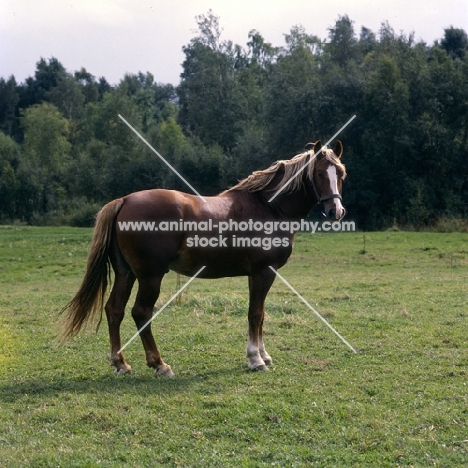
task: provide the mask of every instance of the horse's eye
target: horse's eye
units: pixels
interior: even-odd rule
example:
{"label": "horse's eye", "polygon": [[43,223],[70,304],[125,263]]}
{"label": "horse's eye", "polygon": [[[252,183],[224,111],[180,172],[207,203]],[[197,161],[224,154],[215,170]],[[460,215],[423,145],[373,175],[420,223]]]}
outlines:
{"label": "horse's eye", "polygon": [[324,177],[324,176],[323,172],[318,172],[317,175],[319,179],[323,179]]}

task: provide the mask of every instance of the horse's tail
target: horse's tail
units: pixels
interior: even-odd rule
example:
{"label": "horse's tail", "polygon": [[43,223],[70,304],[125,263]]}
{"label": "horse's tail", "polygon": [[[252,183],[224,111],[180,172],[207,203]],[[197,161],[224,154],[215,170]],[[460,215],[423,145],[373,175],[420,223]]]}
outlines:
{"label": "horse's tail", "polygon": [[99,311],[100,315],[98,326],[102,318],[102,312],[105,294],[107,288],[110,271],[109,250],[111,244],[114,221],[123,204],[123,199],[119,198],[107,204],[101,209],[96,218],[91,249],[88,258],[86,272],[81,285],[78,291],[74,297],[68,304],[64,306],[60,313],[67,311],[63,321],[63,328],[60,336],[61,342],[76,335],[86,322],[91,322]]}

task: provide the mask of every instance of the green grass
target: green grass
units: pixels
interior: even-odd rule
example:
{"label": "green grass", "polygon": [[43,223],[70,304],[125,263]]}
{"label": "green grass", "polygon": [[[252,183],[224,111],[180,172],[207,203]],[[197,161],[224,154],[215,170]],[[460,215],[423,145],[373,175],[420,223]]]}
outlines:
{"label": "green grass", "polygon": [[[176,379],[156,379],[145,364],[141,343],[136,340],[125,351],[134,373],[116,378],[108,364],[108,340],[105,323],[97,333],[87,332],[63,346],[56,345],[58,311],[77,291],[85,266],[92,230],[64,228],[0,227],[0,467],[113,467],[117,466],[220,467],[366,466],[371,467],[460,467],[468,464],[468,346],[468,234],[446,234],[393,232],[371,233],[361,233],[299,235],[290,262],[280,272],[359,352],[355,355],[311,313],[278,278],[267,299],[266,344],[275,364],[269,372],[249,373],[245,361],[247,290],[246,278],[194,281],[180,299],[157,317],[152,325],[164,358],[176,372]],[[176,275],[168,274],[158,304],[163,304],[177,289]],[[136,332],[128,310],[122,333],[124,343]]]}

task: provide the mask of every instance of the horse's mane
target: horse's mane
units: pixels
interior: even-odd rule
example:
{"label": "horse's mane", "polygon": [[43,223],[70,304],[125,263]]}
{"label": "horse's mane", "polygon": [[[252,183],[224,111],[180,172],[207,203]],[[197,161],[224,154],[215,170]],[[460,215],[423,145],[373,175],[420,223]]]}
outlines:
{"label": "horse's mane", "polygon": [[[299,154],[288,160],[279,160],[267,169],[255,171],[250,175],[231,188],[226,191],[241,191],[254,192],[262,190],[268,187],[278,172],[282,171],[283,175],[276,185],[268,189],[272,191],[276,189],[286,182],[305,166],[306,180],[312,181],[313,177],[314,169],[317,158],[315,158],[309,163],[310,159],[315,155],[313,149]],[[304,178],[299,173],[288,185],[282,193],[290,193],[301,189],[304,184]],[[331,150],[324,146],[321,149],[327,160],[341,169],[346,174],[344,166]]]}

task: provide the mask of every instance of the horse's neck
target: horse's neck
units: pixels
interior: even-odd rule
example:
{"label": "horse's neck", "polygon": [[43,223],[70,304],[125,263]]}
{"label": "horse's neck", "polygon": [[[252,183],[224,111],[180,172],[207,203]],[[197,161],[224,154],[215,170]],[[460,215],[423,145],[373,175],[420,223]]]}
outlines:
{"label": "horse's neck", "polygon": [[228,204],[248,216],[255,213],[262,213],[267,216],[273,215],[276,218],[280,218],[286,220],[295,220],[305,218],[317,203],[317,199],[313,193],[305,192],[303,189],[293,193],[280,194],[270,202],[269,201],[275,192],[267,191],[248,192],[244,191],[227,191],[219,196],[229,200]]}
{"label": "horse's neck", "polygon": [[[304,190],[300,190],[293,193],[279,194],[271,203],[274,209],[282,218],[289,219],[299,219],[307,217],[311,210],[317,203],[317,199],[313,193],[305,192]],[[271,192],[267,197],[271,199]]]}

